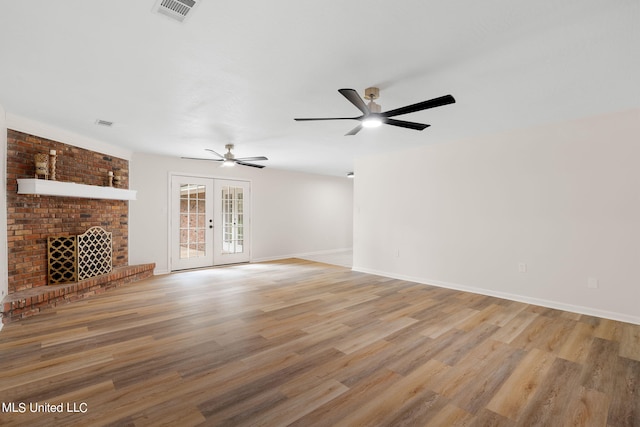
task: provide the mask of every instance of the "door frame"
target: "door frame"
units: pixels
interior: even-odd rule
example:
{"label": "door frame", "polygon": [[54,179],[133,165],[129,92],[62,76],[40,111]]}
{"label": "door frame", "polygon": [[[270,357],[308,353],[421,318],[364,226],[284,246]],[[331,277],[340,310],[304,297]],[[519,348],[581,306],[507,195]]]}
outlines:
{"label": "door frame", "polygon": [[[169,171],[167,175],[167,200],[166,202],[167,210],[166,214],[167,218],[167,240],[166,255],[168,269],[168,273],[181,270],[173,270],[172,265],[172,219],[172,181],[174,176],[180,176],[192,178],[202,178],[214,180],[222,180],[243,181],[249,183],[250,191],[253,185],[252,179],[246,178],[240,178],[223,176],[188,172]],[[252,219],[253,215],[252,190],[249,195],[251,202],[248,210],[250,223],[249,232],[250,239],[249,246],[249,264],[253,259],[253,234]],[[214,232],[216,228],[216,224],[214,224]],[[214,263],[215,261],[215,252],[214,254]],[[214,204],[214,212],[216,207]]]}

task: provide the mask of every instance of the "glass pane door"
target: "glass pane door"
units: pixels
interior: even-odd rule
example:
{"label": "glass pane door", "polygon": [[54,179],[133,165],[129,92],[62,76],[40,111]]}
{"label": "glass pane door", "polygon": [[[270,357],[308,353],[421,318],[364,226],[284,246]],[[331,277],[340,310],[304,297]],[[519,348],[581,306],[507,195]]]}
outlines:
{"label": "glass pane door", "polygon": [[178,176],[172,176],[172,234],[171,269],[175,270],[213,266],[213,179]]}
{"label": "glass pane door", "polygon": [[206,189],[205,185],[191,184],[180,184],[180,219],[179,223],[180,233],[179,245],[180,249],[179,259],[184,259],[206,257],[206,219],[205,215],[206,197]]}
{"label": "glass pane door", "polygon": [[215,265],[250,261],[250,257],[248,240],[249,236],[248,228],[249,224],[248,218],[249,210],[249,183],[244,181],[220,180],[215,180],[216,210],[215,220],[216,228],[214,236],[214,261]]}
{"label": "glass pane door", "polygon": [[222,215],[222,230],[223,234],[222,251],[225,254],[231,254],[242,253],[244,244],[243,231],[243,187],[221,186],[223,204],[222,205],[223,210]]}

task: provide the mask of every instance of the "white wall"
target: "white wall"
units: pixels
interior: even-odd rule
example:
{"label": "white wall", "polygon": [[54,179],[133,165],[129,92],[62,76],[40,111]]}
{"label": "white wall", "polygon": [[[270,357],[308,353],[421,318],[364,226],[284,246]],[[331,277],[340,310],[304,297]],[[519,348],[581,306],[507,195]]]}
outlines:
{"label": "white wall", "polygon": [[261,169],[244,167],[220,168],[218,163],[136,153],[131,163],[130,188],[138,191],[138,200],[130,202],[129,243],[129,264],[156,262],[156,274],[169,272],[168,188],[170,172],[210,177],[247,180],[251,181],[252,201],[252,261],[256,261],[351,248],[353,232],[352,226],[353,184],[349,179],[275,170],[268,167]]}
{"label": "white wall", "polygon": [[[640,109],[549,126],[443,144],[431,144],[418,149],[370,157],[356,161],[354,199],[354,269],[492,295],[640,324]],[[587,286],[589,277],[597,279],[599,287],[593,290]],[[526,262],[527,272],[519,272],[518,265]]]}
{"label": "white wall", "polygon": [[96,139],[61,128],[8,112],[7,115],[7,127],[10,129],[75,146],[81,148],[121,158],[126,160],[130,160],[133,153],[132,150],[118,146],[112,144],[103,140]]}
{"label": "white wall", "polygon": [[[7,227],[6,182],[6,164],[7,136],[6,117],[4,108],[0,105],[0,164],[4,165],[0,170],[0,302],[8,293],[8,263],[7,236]],[[2,327],[2,323],[0,319],[0,330]]]}

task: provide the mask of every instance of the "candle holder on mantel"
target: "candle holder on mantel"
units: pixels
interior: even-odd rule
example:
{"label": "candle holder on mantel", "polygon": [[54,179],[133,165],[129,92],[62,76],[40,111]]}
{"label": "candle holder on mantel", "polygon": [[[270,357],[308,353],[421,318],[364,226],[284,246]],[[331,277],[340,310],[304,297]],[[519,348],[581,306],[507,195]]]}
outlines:
{"label": "candle holder on mantel", "polygon": [[48,154],[38,153],[34,155],[35,169],[35,178],[39,178],[42,177],[46,180],[48,178],[49,170],[49,158]]}
{"label": "candle holder on mantel", "polygon": [[123,178],[121,174],[119,172],[115,172],[113,179],[113,181],[114,187],[119,188],[121,187]]}
{"label": "candle holder on mantel", "polygon": [[108,185],[109,187],[113,187],[113,171],[108,171]]}
{"label": "candle holder on mantel", "polygon": [[56,180],[56,170],[57,154],[56,150],[50,150],[49,157],[49,171],[50,169],[49,178],[51,180]]}

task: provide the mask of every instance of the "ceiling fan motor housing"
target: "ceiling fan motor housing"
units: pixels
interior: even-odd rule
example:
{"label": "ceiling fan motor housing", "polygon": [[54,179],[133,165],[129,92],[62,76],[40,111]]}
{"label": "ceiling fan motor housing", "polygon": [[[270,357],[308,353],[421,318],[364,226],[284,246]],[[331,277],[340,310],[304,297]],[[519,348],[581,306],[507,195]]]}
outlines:
{"label": "ceiling fan motor housing", "polygon": [[234,148],[234,144],[226,144],[225,147],[226,150],[227,148],[227,153],[224,154],[225,159],[232,160],[234,159],[234,155],[230,151]]}
{"label": "ceiling fan motor housing", "polygon": [[381,105],[377,104],[372,99],[368,104],[367,106],[371,114],[372,113],[381,113]]}

